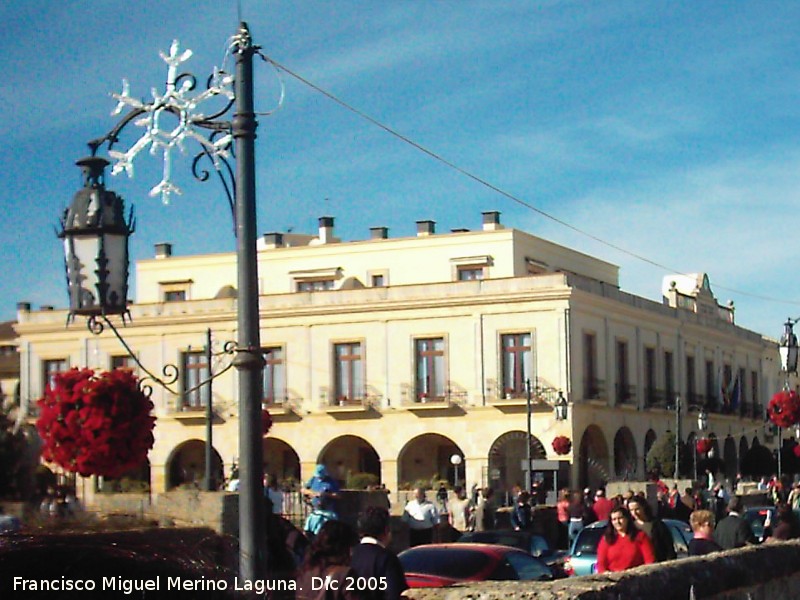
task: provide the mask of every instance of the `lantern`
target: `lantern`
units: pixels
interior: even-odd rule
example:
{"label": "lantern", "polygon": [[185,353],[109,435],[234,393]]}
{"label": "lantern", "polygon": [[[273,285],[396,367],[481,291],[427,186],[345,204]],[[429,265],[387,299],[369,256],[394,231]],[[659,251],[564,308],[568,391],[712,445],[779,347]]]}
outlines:
{"label": "lantern", "polygon": [[793,332],[793,321],[788,319],[784,326],[784,333],[780,340],[779,346],[779,350],[781,361],[782,371],[789,373],[796,373],[798,364],[798,343],[796,335]]}
{"label": "lantern", "polygon": [[69,297],[69,314],[71,320],[75,315],[94,316],[119,314],[123,316],[128,313],[127,303],[129,259],[128,254],[128,239],[135,229],[132,208],[126,223],[124,212],[124,200],[114,192],[106,189],[104,183],[104,169],[110,163],[101,157],[87,157],[76,162],[84,174],[84,187],[76,193],[69,208],[65,210],[61,223],[62,229],[58,235],[64,242],[65,266]]}

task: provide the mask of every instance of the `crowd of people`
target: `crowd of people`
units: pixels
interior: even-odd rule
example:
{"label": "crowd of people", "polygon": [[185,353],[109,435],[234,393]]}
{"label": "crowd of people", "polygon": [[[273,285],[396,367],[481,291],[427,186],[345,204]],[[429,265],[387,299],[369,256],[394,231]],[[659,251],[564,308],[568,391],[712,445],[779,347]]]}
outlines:
{"label": "crowd of people", "polygon": [[[672,519],[685,522],[691,527],[693,536],[688,545],[689,557],[760,543],[743,514],[743,499],[723,484],[710,480],[710,488],[699,486],[687,487],[681,494],[676,483],[670,488],[660,482],[654,507],[643,494],[630,491],[608,498],[603,488],[599,488],[592,494],[589,488],[579,491],[562,490],[556,507],[562,535],[563,547],[570,548],[584,527],[595,521],[607,521],[597,552],[597,572],[625,570],[636,566],[677,558],[672,535],[663,519]],[[766,511],[763,542],[800,538],[800,521],[795,510],[800,509],[800,482],[792,485],[790,490],[776,478],[768,481],[765,477],[759,484],[759,490],[766,492],[774,511]]]}
{"label": "crowd of people", "polygon": [[[605,488],[560,491],[555,508],[561,534],[557,544],[569,551],[585,526],[597,521],[606,522],[597,549],[597,572],[616,571],[677,558],[672,532],[664,520],[671,519],[687,522],[694,534],[687,547],[690,557],[759,543],[743,515],[742,499],[729,487],[709,478],[709,486],[696,485],[679,490],[676,483],[670,488],[659,481],[656,497],[652,503],[644,495],[631,490],[608,497]],[[319,464],[311,478],[303,486],[303,492],[312,508],[304,527],[306,543],[295,560],[300,587],[309,591],[297,596],[302,600],[337,600],[355,598],[398,598],[407,586],[400,561],[389,549],[391,538],[390,515],[387,508],[369,507],[358,518],[358,531],[341,521],[337,506],[341,495],[338,482]],[[455,535],[468,531],[488,531],[496,528],[499,505],[493,489],[474,486],[470,494],[458,485],[451,492],[442,485],[437,492],[429,496],[425,488],[418,488],[405,504],[401,519],[409,529],[409,547],[445,540],[443,531],[448,530]],[[764,524],[764,542],[800,538],[800,521],[793,509],[800,509],[800,483],[785,487],[776,479],[765,479],[757,485],[775,505]],[[534,530],[534,507],[541,502],[538,494],[517,487],[510,493],[514,500],[506,509],[510,527],[517,531]],[[388,590],[353,590],[341,585],[334,594],[329,588],[326,596],[311,592],[311,586],[302,585],[314,576],[342,582],[349,578],[378,578],[387,582]],[[269,477],[265,483],[265,494],[276,516],[280,514],[280,496],[275,479]]]}
{"label": "crowd of people", "polygon": [[[403,590],[408,588],[402,566],[398,558],[388,547],[391,541],[391,519],[388,508],[373,506],[365,509],[358,519],[358,532],[342,521],[331,519],[322,524],[306,552],[297,577],[298,583],[297,600],[398,600]],[[316,578],[335,583],[319,590],[311,584]],[[354,582],[364,581],[366,585],[347,585]]]}

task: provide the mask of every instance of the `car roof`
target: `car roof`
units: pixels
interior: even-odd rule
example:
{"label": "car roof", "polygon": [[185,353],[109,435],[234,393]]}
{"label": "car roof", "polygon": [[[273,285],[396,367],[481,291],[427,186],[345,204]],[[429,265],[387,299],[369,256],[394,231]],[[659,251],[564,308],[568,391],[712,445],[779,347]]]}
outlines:
{"label": "car roof", "polygon": [[409,548],[399,554],[409,553],[415,551],[439,551],[456,550],[461,551],[470,550],[487,554],[497,557],[501,556],[508,552],[523,553],[519,548],[504,545],[469,542],[462,543],[448,543],[426,544]]}

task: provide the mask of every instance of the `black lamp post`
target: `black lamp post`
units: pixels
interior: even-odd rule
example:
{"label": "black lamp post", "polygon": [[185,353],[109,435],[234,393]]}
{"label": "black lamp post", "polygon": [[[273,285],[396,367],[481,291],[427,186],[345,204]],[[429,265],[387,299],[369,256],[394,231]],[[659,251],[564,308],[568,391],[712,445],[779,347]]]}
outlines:
{"label": "black lamp post", "polygon": [[[798,358],[799,350],[797,337],[793,331],[793,326],[800,318],[788,318],[784,325],[784,332],[779,341],[779,351],[781,362],[781,369],[786,374],[784,384],[784,390],[790,390],[790,374],[798,372]],[[782,475],[782,448],[783,444],[782,435],[782,427],[777,426],[778,443],[777,454],[777,472],[779,479]]]}
{"label": "black lamp post", "polygon": [[[187,73],[177,74],[177,66],[192,54],[177,55],[177,42],[165,60],[170,66],[166,93],[147,104],[131,99],[124,87],[119,106],[133,107],[107,135],[90,142],[92,156],[77,162],[86,173],[84,187],[75,196],[62,221],[60,236],[65,242],[66,271],[70,301],[70,319],[76,315],[89,316],[90,329],[98,316],[111,326],[108,315],[127,315],[128,237],[134,230],[132,216],[125,223],[122,198],[104,188],[103,171],[110,162],[94,154],[105,143],[110,155],[117,160],[115,170],[128,170],[137,151],[149,143],[148,132],[142,139],[146,142],[125,153],[111,151],[122,129],[141,118],[155,120],[164,112],[177,115],[184,129],[195,127],[211,131],[208,140],[201,140],[202,150],[191,166],[198,179],[206,180],[209,173],[197,174],[198,159],[211,158],[233,209],[237,242],[237,294],[238,336],[233,364],[239,372],[239,570],[242,578],[251,581],[264,579],[267,561],[266,526],[263,497],[263,468],[261,414],[263,360],[260,345],[256,241],[255,174],[255,141],[257,127],[253,99],[253,57],[260,49],[253,44],[246,22],[241,24],[230,48],[236,60],[233,95],[222,89],[230,83],[218,70],[211,79],[204,99],[216,96],[228,97],[229,101],[223,109],[209,116],[188,113],[183,104],[170,102],[196,85],[195,78]],[[224,153],[233,139],[236,159],[235,175],[231,172]],[[176,189],[166,178],[150,192],[168,194]],[[232,106],[234,110],[232,121],[219,120]],[[115,329],[115,333],[131,355],[131,351]],[[225,172],[232,175],[230,183],[225,178]]]}
{"label": "black lamp post", "polygon": [[[673,478],[676,480],[680,478],[680,448],[682,433],[682,400],[680,395],[678,394],[675,399],[676,438],[675,441],[675,461]],[[708,415],[704,407],[692,404],[686,404],[687,413],[693,410],[698,411],[697,422],[697,427],[699,431],[706,431],[708,426]]]}
{"label": "black lamp post", "polygon": [[[530,492],[532,488],[532,474],[531,470],[532,458],[531,446],[532,430],[532,387],[530,379],[526,379],[526,406],[527,428],[526,460],[525,479],[526,491]],[[557,399],[553,404],[554,416],[557,421],[563,421],[567,419],[568,415],[568,403],[561,390],[559,390]]]}

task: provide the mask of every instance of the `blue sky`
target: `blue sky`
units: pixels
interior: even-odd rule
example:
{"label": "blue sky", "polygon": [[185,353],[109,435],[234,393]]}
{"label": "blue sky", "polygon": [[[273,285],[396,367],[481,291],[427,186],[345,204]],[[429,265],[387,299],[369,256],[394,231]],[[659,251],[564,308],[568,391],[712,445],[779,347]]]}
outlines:
{"label": "blue sky", "polygon": [[[391,136],[285,74],[286,99],[281,111],[260,118],[257,143],[258,231],[315,231],[318,216],[336,216],[336,233],[345,239],[367,239],[369,226],[388,225],[391,236],[413,235],[416,220],[435,219],[438,232],[460,227],[479,228],[482,210],[500,210],[504,223],[619,264],[623,289],[659,301],[664,274],[706,271],[719,301],[735,300],[737,324],[776,337],[786,316],[800,316],[800,282],[794,270],[798,249],[795,221],[800,189],[800,4],[792,2],[492,1],[365,1],[241,0],[241,14],[265,54],[352,105],[468,171],[579,230],[630,252],[619,252],[492,191]],[[151,86],[163,91],[166,66],[159,56],[175,38],[196,53],[186,66],[202,79],[221,63],[227,39],[237,30],[237,2],[190,0],[100,1],[27,0],[0,4],[5,33],[0,40],[0,99],[4,113],[0,151],[0,197],[6,217],[0,235],[3,248],[0,320],[14,319],[17,301],[66,306],[61,247],[53,228],[82,180],[73,162],[87,153],[85,143],[114,126],[112,94],[127,77],[133,97],[149,98]],[[230,218],[218,184],[192,182],[189,155],[174,162],[174,179],[185,191],[167,206],[146,194],[159,180],[159,160],[145,155],[137,161],[135,178],[111,177],[108,185],[136,206],[137,226],[131,245],[133,258],[151,258],[155,242],[172,241],[176,254],[231,251],[235,247]],[[274,107],[279,91],[274,70],[256,63],[256,109],[265,112]],[[140,133],[134,130],[121,144],[130,145]]]}

